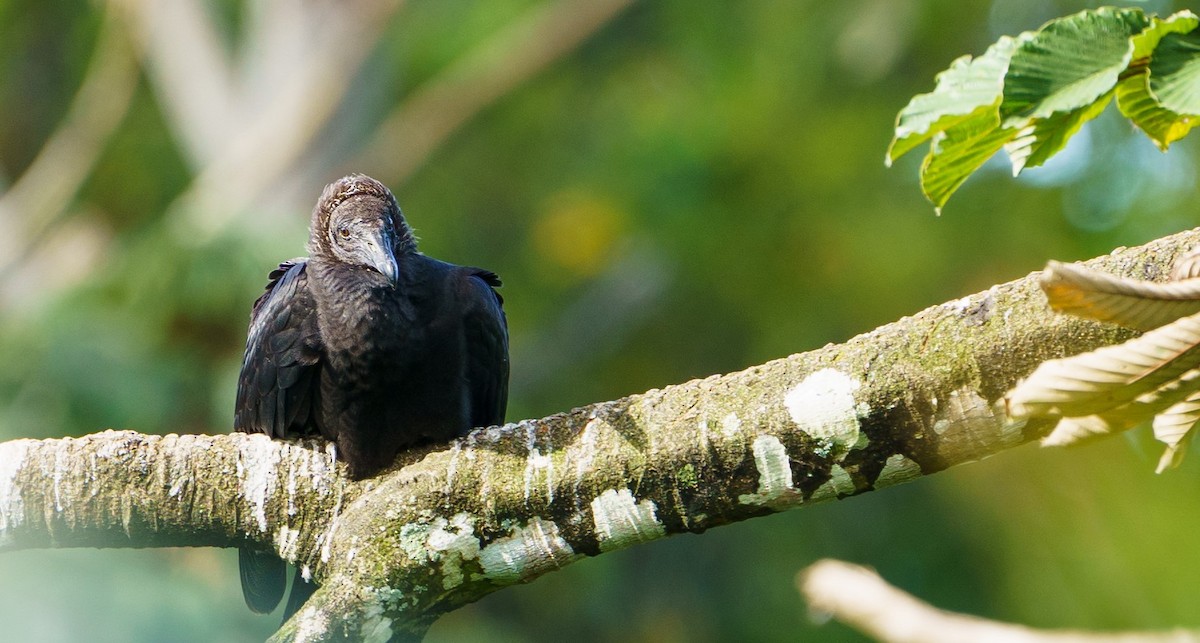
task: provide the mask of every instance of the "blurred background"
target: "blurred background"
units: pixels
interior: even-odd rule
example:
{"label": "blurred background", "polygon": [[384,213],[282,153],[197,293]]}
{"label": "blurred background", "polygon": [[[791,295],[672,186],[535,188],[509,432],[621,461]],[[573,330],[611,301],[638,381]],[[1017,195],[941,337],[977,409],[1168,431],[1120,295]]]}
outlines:
{"label": "blurred background", "polygon": [[[1036,0],[883,0],[764,2],[578,0],[197,0],[147,1],[6,0],[0,14],[0,439],[80,435],[112,427],[161,432],[228,432],[250,306],[277,261],[303,254],[310,209],[324,184],[350,171],[367,172],[391,186],[430,256],[495,269],[502,277],[512,337],[511,421],[751,365],[845,339],[919,310],[1038,270],[1048,259],[1079,260],[1196,225],[1195,135],[1163,155],[1110,108],[1048,166],[1015,180],[1001,158],[970,180],[938,218],[919,194],[916,153],[888,171],[882,163],[895,114],[957,56],[1097,3]],[[1074,451],[1023,448],[898,488],[655,543],[578,563],[528,585],[501,591],[434,624],[429,641],[861,641],[839,624],[814,625],[792,586],[796,570],[829,555],[875,567],[890,581],[941,607],[1040,626],[1102,629],[1200,626],[1192,593],[1200,570],[1194,502],[1200,457],[1161,477],[1152,473],[1160,451],[1143,432]],[[232,549],[21,552],[0,556],[0,639],[16,641],[256,641],[271,634],[279,618],[252,616],[243,605]],[[1184,3],[1146,2],[1145,9],[1169,14]]]}

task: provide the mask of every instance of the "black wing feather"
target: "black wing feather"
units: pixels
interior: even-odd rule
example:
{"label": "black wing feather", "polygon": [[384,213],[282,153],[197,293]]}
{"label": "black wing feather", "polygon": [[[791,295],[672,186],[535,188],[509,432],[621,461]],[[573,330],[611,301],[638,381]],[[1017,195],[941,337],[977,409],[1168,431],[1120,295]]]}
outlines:
{"label": "black wing feather", "polygon": [[[236,400],[234,426],[237,431],[251,433],[259,432],[278,438],[313,432],[315,425],[312,411],[322,350],[317,323],[315,302],[308,287],[305,259],[298,259],[282,263],[271,273],[265,291],[254,303]],[[260,613],[270,612],[279,604],[286,587],[286,564],[272,552],[243,548],[239,552],[239,568],[244,597],[251,610]]]}
{"label": "black wing feather", "polygon": [[303,577],[302,571],[297,569],[292,582],[292,588],[287,602],[283,611],[282,621],[286,623],[305,603],[315,592],[318,587],[316,583],[310,580],[306,581]]}
{"label": "black wing feather", "polygon": [[480,269],[469,269],[464,307],[464,328],[467,350],[467,377],[470,388],[472,426],[476,427],[502,424],[506,413],[509,373],[507,321],[502,306],[503,298],[493,289],[501,285],[500,279],[492,272]]}
{"label": "black wing feather", "polygon": [[265,291],[254,304],[235,406],[235,429],[242,432],[260,432],[279,438],[312,433],[316,427],[311,413],[322,349],[317,324],[315,303],[308,285],[305,259],[298,259],[282,263],[272,272]]}
{"label": "black wing feather", "polygon": [[239,551],[239,569],[244,598],[247,605],[253,612],[261,614],[269,613],[274,610],[282,598],[286,587],[286,566],[283,560],[271,552],[242,548]]}

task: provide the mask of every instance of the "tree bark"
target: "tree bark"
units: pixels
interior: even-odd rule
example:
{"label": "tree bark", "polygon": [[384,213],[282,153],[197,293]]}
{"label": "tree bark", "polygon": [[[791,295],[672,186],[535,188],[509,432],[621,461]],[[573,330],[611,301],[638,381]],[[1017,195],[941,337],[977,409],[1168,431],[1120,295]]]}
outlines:
{"label": "tree bark", "polygon": [[[711,527],[877,489],[978,459],[1043,436],[1048,425],[1007,420],[1002,395],[1040,362],[1129,339],[1130,331],[1051,313],[1033,275],[921,312],[847,341],[749,368],[501,427],[483,428],[449,444],[404,454],[393,468],[371,480],[351,482],[324,443],[273,441],[261,435],[159,436],[110,431],[78,438],[0,443],[0,551],[39,547],[264,546],[308,571],[322,585],[307,605],[274,636],[279,641],[398,640],[420,636],[439,615],[508,585],[526,582],[581,558],[683,532],[702,532]],[[1200,240],[1196,229],[1092,260],[1095,268],[1148,280],[1164,280],[1176,256]],[[798,302],[797,315],[816,314]]]}

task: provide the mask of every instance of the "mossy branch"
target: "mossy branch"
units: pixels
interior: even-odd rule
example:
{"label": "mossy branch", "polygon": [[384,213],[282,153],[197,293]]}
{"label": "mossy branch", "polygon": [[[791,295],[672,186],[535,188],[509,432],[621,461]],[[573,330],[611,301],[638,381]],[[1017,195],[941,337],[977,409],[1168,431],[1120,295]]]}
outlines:
{"label": "mossy branch", "polygon": [[[1001,396],[1040,362],[1129,339],[1132,332],[1050,312],[1034,275],[926,310],[845,342],[731,373],[651,391],[536,420],[478,430],[448,445],[403,455],[395,467],[370,481],[350,482],[324,443],[271,441],[260,435],[156,436],[111,431],[74,439],[18,440],[0,444],[0,551],[36,547],[101,546],[109,547],[262,545],[310,571],[323,588],[276,636],[277,640],[397,640],[420,636],[437,616],[507,585],[527,581],[581,558],[678,533],[692,532],[807,504],[851,496],[973,461],[1044,435],[1049,425],[1008,421]],[[1200,241],[1200,231],[1190,231],[1093,260],[1096,269],[1152,280],[1164,278],[1178,254]]]}

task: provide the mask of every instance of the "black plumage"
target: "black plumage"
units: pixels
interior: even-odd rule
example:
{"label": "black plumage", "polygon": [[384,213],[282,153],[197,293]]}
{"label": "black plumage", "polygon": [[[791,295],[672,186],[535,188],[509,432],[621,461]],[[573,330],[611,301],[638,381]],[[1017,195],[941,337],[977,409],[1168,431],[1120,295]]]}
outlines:
{"label": "black plumage", "polygon": [[[369,477],[390,464],[400,450],[421,443],[445,441],[465,434],[470,428],[503,423],[507,399],[508,369],[507,327],[496,275],[486,270],[453,265],[423,255],[391,192],[375,179],[353,174],[326,187],[314,209],[307,248],[310,256],[285,262],[272,272],[265,292],[254,304],[236,401],[235,430],[265,433],[277,438],[318,434],[336,443],[339,455],[355,478]],[[280,602],[286,581],[284,563],[268,552],[243,549],[239,557],[246,603],[257,612],[269,612]],[[311,585],[297,583],[286,611],[294,612],[311,591]]]}

